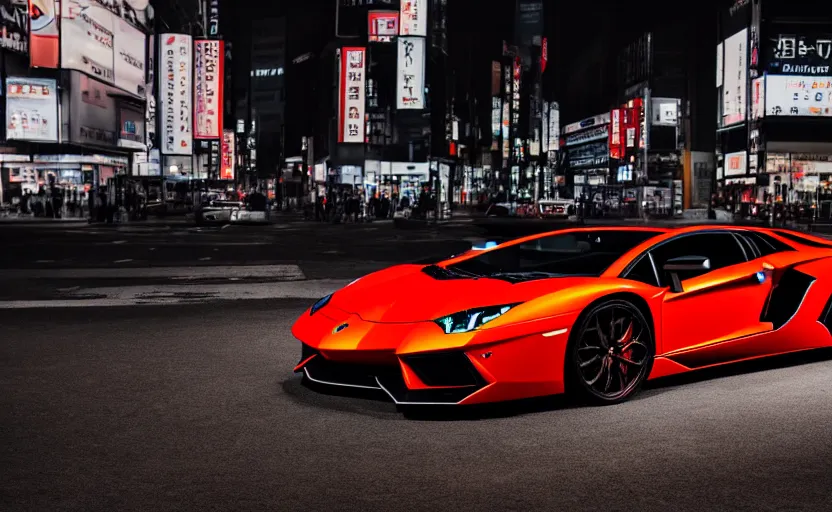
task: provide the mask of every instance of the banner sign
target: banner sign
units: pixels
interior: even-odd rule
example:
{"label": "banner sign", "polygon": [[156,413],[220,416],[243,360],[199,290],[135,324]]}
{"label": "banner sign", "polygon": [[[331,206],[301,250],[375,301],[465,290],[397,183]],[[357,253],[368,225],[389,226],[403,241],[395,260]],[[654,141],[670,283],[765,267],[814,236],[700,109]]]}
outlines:
{"label": "banner sign", "polygon": [[404,36],[412,36],[427,37],[427,21],[428,17],[427,8],[427,0],[401,0],[400,4],[400,18],[399,22],[400,28],[399,35]]}
{"label": "banner sign", "polygon": [[339,110],[339,130],[338,143],[365,143],[365,64],[366,50],[362,47],[343,47],[341,51],[341,56]]}
{"label": "banner sign", "polygon": [[398,37],[397,91],[397,109],[401,110],[405,109],[418,110],[425,108],[424,94],[425,84],[425,39],[416,37]]}
{"label": "banner sign", "polygon": [[195,103],[194,114],[194,139],[218,139],[222,137],[223,119],[223,60],[224,54],[223,41],[215,40],[196,40],[194,46],[194,99]]}
{"label": "banner sign", "polygon": [[192,39],[190,35],[165,33],[159,36],[159,64],[160,86],[159,96],[161,113],[161,153],[167,155],[191,155],[193,142],[192,131],[192,86]]}
{"label": "banner sign", "polygon": [[235,180],[235,165],[236,161],[235,154],[235,134],[233,130],[224,130],[223,134],[221,158],[220,173],[220,179],[227,180]]}

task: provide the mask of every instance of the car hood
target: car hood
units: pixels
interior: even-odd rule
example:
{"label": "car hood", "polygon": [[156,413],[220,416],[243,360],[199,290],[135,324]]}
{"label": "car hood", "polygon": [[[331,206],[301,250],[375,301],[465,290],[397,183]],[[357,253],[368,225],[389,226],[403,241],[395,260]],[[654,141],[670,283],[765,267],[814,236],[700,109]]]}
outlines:
{"label": "car hood", "polygon": [[329,303],[345,312],[356,314],[366,321],[384,323],[403,323],[429,321],[451,314],[473,308],[525,302],[563,289],[581,285],[596,278],[578,277],[559,277],[515,283],[489,278],[438,279],[422,271],[425,265],[400,265],[367,276],[336,292]]}

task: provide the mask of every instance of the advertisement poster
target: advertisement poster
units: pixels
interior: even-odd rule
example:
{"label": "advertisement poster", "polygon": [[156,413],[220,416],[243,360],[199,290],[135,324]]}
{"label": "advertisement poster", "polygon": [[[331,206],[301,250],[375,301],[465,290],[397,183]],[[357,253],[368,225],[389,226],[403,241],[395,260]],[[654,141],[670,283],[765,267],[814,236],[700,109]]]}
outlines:
{"label": "advertisement poster", "polygon": [[9,77],[6,81],[6,117],[7,139],[49,142],[57,142],[58,138],[57,108],[58,104],[56,80],[50,79],[24,78]]}
{"label": "advertisement poster", "polygon": [[740,152],[725,154],[725,177],[736,176],[746,176],[747,160],[747,151],[742,151]]}
{"label": "advertisement poster", "polygon": [[109,84],[115,84],[114,62],[114,33],[116,16],[109,10],[95,2],[82,2],[78,0],[64,0],[61,4],[61,64],[63,68],[79,70]]}
{"label": "advertisement poster", "polygon": [[679,116],[681,108],[681,100],[673,98],[651,98],[651,112],[652,116],[651,125],[656,126],[674,127],[679,125]]}
{"label": "advertisement poster", "polygon": [[225,130],[223,133],[221,156],[220,179],[227,180],[235,180],[235,134],[233,130]]}
{"label": "advertisement poster", "polygon": [[127,92],[138,97],[144,97],[146,93],[146,35],[119,17],[113,17],[115,26],[114,57],[115,85]]}
{"label": "advertisement poster", "polygon": [[359,47],[343,47],[341,52],[340,91],[339,132],[338,143],[365,143],[365,124],[364,120],[365,106],[365,48]]}
{"label": "advertisement poster", "polygon": [[791,76],[787,75],[768,75],[765,87],[765,111],[768,116],[818,116],[827,117],[832,116],[832,77]]}
{"label": "advertisement poster", "polygon": [[370,11],[368,14],[368,38],[370,42],[392,42],[394,37],[398,36],[399,28],[399,12],[393,11]]}
{"label": "advertisement poster", "polygon": [[27,12],[28,6],[28,0],[0,0],[0,48],[23,54],[27,54],[29,50],[29,21]]}
{"label": "advertisement poster", "polygon": [[57,68],[59,61],[59,32],[55,0],[29,0],[30,63],[31,67]]}
{"label": "advertisement poster", "polygon": [[192,109],[192,39],[190,35],[169,33],[159,35],[159,97],[160,107],[158,116],[161,120],[161,153],[167,155],[191,155],[193,142],[191,113]]}
{"label": "advertisement poster", "polygon": [[722,125],[726,126],[746,121],[747,73],[748,69],[747,62],[747,29],[744,29],[725,40],[723,108],[723,120]]}
{"label": "advertisement poster", "polygon": [[196,40],[194,47],[194,62],[195,66],[194,77],[194,139],[218,139],[222,137],[223,119],[223,64],[224,50],[222,41],[214,40]]}
{"label": "advertisement poster", "polygon": [[397,89],[397,109],[424,109],[425,40],[421,38],[407,37],[398,37]]}
{"label": "advertisement poster", "polygon": [[399,35],[404,36],[413,36],[426,37],[427,33],[427,23],[428,19],[427,0],[401,0],[400,11],[400,28]]}
{"label": "advertisement poster", "polygon": [[832,76],[832,34],[807,31],[802,34],[777,31],[776,27],[772,27],[774,34],[769,40],[764,57],[764,69],[771,74],[779,74],[813,76]]}

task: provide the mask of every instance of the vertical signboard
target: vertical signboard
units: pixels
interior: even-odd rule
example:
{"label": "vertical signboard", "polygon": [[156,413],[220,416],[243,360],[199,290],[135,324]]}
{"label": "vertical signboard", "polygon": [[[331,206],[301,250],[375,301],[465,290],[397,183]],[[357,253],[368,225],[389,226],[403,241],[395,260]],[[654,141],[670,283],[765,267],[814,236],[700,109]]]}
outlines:
{"label": "vertical signboard", "polygon": [[146,143],[149,151],[158,147],[156,133],[157,129],[156,102],[155,60],[156,57],[155,48],[156,39],[152,36],[148,38],[148,49],[147,53],[148,57],[146,78],[146,113],[145,117],[146,123]]}
{"label": "vertical signboard", "polygon": [[29,0],[30,67],[57,68],[59,61],[59,39],[58,16],[56,0]]}
{"label": "vertical signboard", "polygon": [[399,26],[400,28],[399,35],[404,36],[412,36],[427,37],[427,0],[401,0]]}
{"label": "vertical signboard", "polygon": [[224,54],[223,41],[215,40],[196,40],[194,46],[194,139],[218,139],[222,137],[223,121],[223,84],[223,62]]}
{"label": "vertical signboard", "polygon": [[398,37],[397,91],[397,110],[407,109],[418,110],[425,108],[424,90],[425,86],[425,39],[416,37]]}
{"label": "vertical signboard", "polygon": [[159,44],[159,79],[160,89],[159,94],[161,117],[161,153],[167,155],[191,155],[193,142],[192,131],[192,61],[192,39],[190,35],[165,33],[160,35]]}
{"label": "vertical signboard", "polygon": [[725,40],[724,47],[724,69],[722,111],[722,125],[726,126],[746,121],[747,75],[748,71],[747,54],[747,46],[748,32],[746,28]]}
{"label": "vertical signboard", "polygon": [[233,130],[224,130],[223,135],[221,152],[220,173],[219,178],[223,180],[235,180],[235,134]]}
{"label": "vertical signboard", "polygon": [[511,118],[511,97],[512,79],[511,66],[505,66],[503,76],[504,81],[503,88],[504,97],[502,115],[502,141],[501,154],[504,161],[508,159],[510,155],[509,150],[510,146]]}
{"label": "vertical signboard", "polygon": [[557,102],[550,102],[549,121],[549,144],[548,151],[559,151],[560,145],[559,106]]}
{"label": "vertical signboard", "polygon": [[766,95],[765,86],[766,77],[758,77],[752,81],[752,96],[751,119],[754,120],[758,120],[765,116],[765,108],[766,102],[765,93]]}
{"label": "vertical signboard", "polygon": [[365,143],[365,124],[364,120],[365,108],[365,86],[366,50],[362,47],[343,47],[341,51],[341,57],[339,101],[339,128],[338,143]]}
{"label": "vertical signboard", "polygon": [[208,37],[215,38],[219,36],[219,0],[209,0],[208,11]]}

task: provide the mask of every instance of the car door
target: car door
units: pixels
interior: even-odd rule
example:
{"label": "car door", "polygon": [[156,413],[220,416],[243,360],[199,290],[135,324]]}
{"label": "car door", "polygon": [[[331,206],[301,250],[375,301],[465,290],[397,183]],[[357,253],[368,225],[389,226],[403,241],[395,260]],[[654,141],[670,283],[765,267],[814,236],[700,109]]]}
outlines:
{"label": "car door", "polygon": [[[750,259],[736,237],[727,231],[681,235],[649,251],[656,265],[662,286],[670,286],[673,272],[677,273],[682,290],[671,288],[664,296],[662,308],[662,353],[668,353],[717,343],[770,330],[772,325],[760,321],[761,314],[772,286],[771,271],[767,269],[760,259]],[[664,269],[680,258],[698,258],[709,263],[708,268],[671,272]]]}

